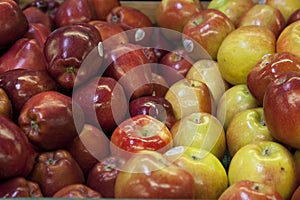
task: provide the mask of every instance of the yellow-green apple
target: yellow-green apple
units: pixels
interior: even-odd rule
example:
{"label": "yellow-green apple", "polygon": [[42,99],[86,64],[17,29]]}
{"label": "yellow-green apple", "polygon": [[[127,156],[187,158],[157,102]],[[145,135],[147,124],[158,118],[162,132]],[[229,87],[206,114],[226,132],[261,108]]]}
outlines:
{"label": "yellow-green apple", "polygon": [[201,112],[214,113],[215,109],[215,105],[214,104],[212,95],[207,85],[203,82],[191,79],[182,79],[171,85],[165,96],[165,97],[172,105],[176,120],[178,120],[185,116],[195,112]]}
{"label": "yellow-green apple", "polygon": [[293,193],[292,198],[291,196],[291,200],[298,200],[300,197],[300,184],[295,190]]}
{"label": "yellow-green apple", "polygon": [[276,78],[282,73],[288,71],[300,71],[300,57],[292,53],[288,52],[279,52],[281,53],[276,53],[264,56],[252,69],[249,73],[247,77],[247,86],[249,90],[253,96],[257,101],[259,105],[263,106],[263,99],[267,85]]}
{"label": "yellow-green apple", "polygon": [[291,14],[293,15],[291,15],[286,23],[286,25],[288,25],[296,21],[300,20],[300,8],[298,9]]}
{"label": "yellow-green apple", "polygon": [[236,25],[240,17],[246,12],[253,6],[255,5],[252,0],[213,0],[209,2],[208,7],[209,8],[213,9],[217,9],[224,13],[228,18],[232,20],[232,22]]}
{"label": "yellow-green apple", "polygon": [[226,131],[226,137],[227,147],[231,157],[242,147],[249,143],[259,141],[261,140],[274,141],[274,139],[271,135],[265,123],[264,119],[263,108],[258,106],[257,108],[253,108],[244,110],[240,112],[233,116],[232,120],[230,122]]}
{"label": "yellow-green apple", "polygon": [[235,25],[233,24],[232,20],[228,18],[225,14],[220,11],[216,9],[204,9],[191,16],[189,20],[185,24],[182,33],[183,40],[186,39],[192,39],[199,44],[208,52],[212,59],[216,60],[218,50],[222,42],[227,35],[235,29]]}
{"label": "yellow-green apple", "polygon": [[255,25],[249,25],[240,27],[231,32],[223,41],[219,49],[217,57],[218,62],[220,71],[224,79],[228,82],[233,85],[246,83],[247,76],[250,71],[255,65],[259,61],[260,61],[265,54],[270,54],[275,53],[276,39],[274,33],[266,27]]}
{"label": "yellow-green apple", "polygon": [[271,135],[280,142],[288,146],[296,148],[296,149],[300,147],[300,128],[298,125],[297,120],[300,116],[300,72],[291,71],[285,72],[280,75],[267,86],[264,98],[263,104],[265,120],[267,126],[270,131]]}
{"label": "yellow-green apple", "polygon": [[185,24],[192,15],[199,11],[203,9],[202,6],[200,2],[196,0],[162,0],[159,4],[156,11],[156,17],[155,15],[157,25],[160,27],[170,29],[175,31],[182,32],[183,28]]}
{"label": "yellow-green apple", "polygon": [[300,9],[300,1],[290,0],[266,0],[265,3],[266,4],[278,9],[279,9],[284,17],[284,18],[287,22],[288,18],[292,15],[292,13],[298,9]]}
{"label": "yellow-green apple", "polygon": [[194,147],[198,149],[203,149],[211,153],[221,160],[225,152],[226,146],[226,142],[225,133],[222,125],[217,118],[212,115],[208,113],[202,112],[195,112],[177,121],[172,127],[170,131],[173,137],[174,146],[187,146]]}
{"label": "yellow-green apple", "polygon": [[228,177],[230,185],[242,180],[247,180],[259,182],[270,186],[274,188],[285,199],[289,199],[291,196],[297,185],[297,175],[295,162],[291,153],[288,149],[279,143],[271,141],[259,141],[254,143],[248,144],[237,151],[230,163],[228,171]]}
{"label": "yellow-green apple", "polygon": [[215,103],[217,103],[225,91],[226,90],[228,89],[229,85],[224,80],[220,73],[219,69],[218,62],[213,60],[207,59],[201,59],[197,61],[196,61],[187,73],[186,75],[186,79],[191,79],[201,81],[207,85],[210,90]]}
{"label": "yellow-green apple", "polygon": [[115,184],[115,198],[137,198],[142,199],[146,198],[165,199],[189,199],[195,197],[195,182],[193,176],[186,170],[176,165],[171,163],[159,153],[155,151],[145,150],[134,155],[131,159],[126,162],[117,176]]}
{"label": "yellow-green apple", "polygon": [[272,187],[263,183],[254,181],[246,180],[241,180],[237,182],[228,187],[222,194],[218,200],[242,200],[246,199],[265,200],[271,200],[269,199],[276,200],[283,200],[283,199],[279,193]]}
{"label": "yellow-green apple", "polygon": [[258,107],[257,101],[256,100],[251,94],[246,84],[239,84],[231,87],[224,92],[219,101],[217,105],[216,116],[220,121],[223,125],[225,130],[227,130],[227,128],[234,115],[241,111],[251,108],[255,108]]}
{"label": "yellow-green apple", "polygon": [[13,114],[12,109],[12,105],[11,100],[8,96],[6,92],[3,88],[0,88],[0,115],[2,115],[6,116],[6,117],[11,119]]}
{"label": "yellow-green apple", "polygon": [[299,39],[300,33],[300,20],[297,21],[285,27],[279,36],[276,43],[276,50],[278,53],[283,52],[290,52],[300,57],[300,43]]}
{"label": "yellow-green apple", "polygon": [[113,132],[111,138],[110,149],[111,155],[116,157],[123,158],[127,159],[135,155],[138,151],[145,150],[150,150],[157,151],[163,153],[172,147],[173,147],[172,135],[168,128],[164,123],[153,117],[149,115],[144,114],[140,114],[133,117],[130,117],[126,119],[121,123],[118,126]]}
{"label": "yellow-green apple", "polygon": [[178,146],[169,150],[163,154],[166,159],[182,168],[186,170],[193,176],[195,183],[196,192],[195,199],[217,199],[224,192],[228,185],[228,180],[226,171],[224,167],[218,158],[211,153],[205,150],[200,148],[182,146]]}
{"label": "yellow-green apple", "polygon": [[129,102],[129,113],[131,117],[141,114],[146,114],[151,116],[159,120],[165,124],[169,129],[172,127],[175,122],[175,118],[172,106],[164,97],[152,96],[144,96],[135,99]]}
{"label": "yellow-green apple", "polygon": [[189,70],[192,66],[194,62],[193,60],[184,49],[176,49],[173,51],[171,51],[165,54],[161,59],[158,66],[157,65],[158,69],[160,75],[163,76],[169,86],[180,80],[184,78]]}
{"label": "yellow-green apple", "polygon": [[278,37],[281,32],[285,27],[286,23],[284,18],[282,14],[278,9],[266,4],[256,4],[245,13],[242,15],[237,24],[237,27],[245,26],[250,25],[257,25],[266,27],[270,29],[274,34],[276,38]]}

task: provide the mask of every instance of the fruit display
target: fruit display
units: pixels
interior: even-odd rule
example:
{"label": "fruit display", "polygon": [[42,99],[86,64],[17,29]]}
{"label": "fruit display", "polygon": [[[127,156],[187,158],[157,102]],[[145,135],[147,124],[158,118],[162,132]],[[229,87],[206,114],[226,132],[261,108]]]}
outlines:
{"label": "fruit display", "polygon": [[0,0],[0,7],[0,153],[0,198],[91,198],[156,199],[283,200],[296,200],[300,198],[300,16],[300,0],[170,0],[148,1],[96,0]]}

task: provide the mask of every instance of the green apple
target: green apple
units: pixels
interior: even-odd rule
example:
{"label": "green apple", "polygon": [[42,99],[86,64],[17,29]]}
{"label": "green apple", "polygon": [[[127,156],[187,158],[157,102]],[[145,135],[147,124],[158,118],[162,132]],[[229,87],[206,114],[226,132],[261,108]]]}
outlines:
{"label": "green apple", "polygon": [[223,41],[219,49],[217,57],[218,62],[220,71],[224,79],[228,82],[233,85],[246,83],[247,76],[251,69],[262,59],[264,55],[269,54],[275,53],[276,38],[273,32],[269,29],[265,27],[256,25],[246,25],[238,28],[231,32]]}
{"label": "green apple", "polygon": [[289,150],[285,147],[277,142],[269,141],[259,141],[255,143],[248,144],[240,149],[235,154],[232,159],[228,170],[228,174],[229,184],[231,185],[241,180],[247,180],[260,182],[265,184],[274,187],[278,192],[284,199],[289,199],[291,196],[297,185],[297,176],[296,165],[293,156]]}
{"label": "green apple", "polygon": [[227,147],[230,154],[232,156],[242,147],[252,142],[264,140],[271,141],[275,141],[275,139],[271,136],[270,132],[267,127],[264,120],[263,109],[262,107],[247,109],[236,114],[232,119],[229,124],[227,129],[226,134]]}
{"label": "green apple", "polygon": [[258,107],[258,104],[256,100],[252,95],[249,90],[246,84],[240,84],[233,86],[225,91],[223,95],[221,97],[217,105],[216,116],[220,121],[223,125],[225,130],[227,130],[227,128],[234,115],[242,111],[250,108],[254,108]]}
{"label": "green apple", "polygon": [[177,121],[172,127],[170,131],[173,137],[173,142],[174,146],[187,146],[194,147],[198,149],[203,149],[210,152],[218,158],[221,159],[225,153],[226,147],[226,142],[225,133],[222,125],[216,117],[208,113],[202,112],[195,112]]}
{"label": "green apple", "polygon": [[175,164],[189,172],[193,176],[195,183],[196,192],[195,199],[216,199],[224,192],[228,185],[228,180],[226,171],[219,159],[212,154],[205,150],[192,147],[176,146],[164,153],[164,157],[171,162]]}
{"label": "green apple", "polygon": [[280,10],[285,19],[286,22],[293,13],[295,11],[299,9],[300,9],[300,1],[296,0],[266,0],[265,3],[266,4],[271,6]]}

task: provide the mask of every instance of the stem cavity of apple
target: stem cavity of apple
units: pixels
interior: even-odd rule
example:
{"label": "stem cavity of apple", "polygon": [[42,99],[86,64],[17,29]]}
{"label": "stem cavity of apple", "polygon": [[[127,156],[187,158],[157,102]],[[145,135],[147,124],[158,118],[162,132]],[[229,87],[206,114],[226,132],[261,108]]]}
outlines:
{"label": "stem cavity of apple", "polygon": [[111,18],[111,21],[114,23],[118,23],[119,21],[119,16],[115,15],[114,14]]}
{"label": "stem cavity of apple", "polygon": [[31,119],[30,124],[31,129],[35,131],[35,132],[39,131],[39,127],[36,121],[32,120]]}
{"label": "stem cavity of apple", "polygon": [[272,152],[271,151],[270,149],[266,148],[265,147],[262,151],[262,155],[265,156],[270,156]]}

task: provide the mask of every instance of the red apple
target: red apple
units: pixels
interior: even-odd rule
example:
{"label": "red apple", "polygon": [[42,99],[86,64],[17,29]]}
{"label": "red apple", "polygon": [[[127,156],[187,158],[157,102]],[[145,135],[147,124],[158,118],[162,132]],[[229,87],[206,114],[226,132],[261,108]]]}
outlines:
{"label": "red apple", "polygon": [[41,198],[44,196],[43,195],[38,184],[34,182],[28,180],[23,177],[19,176],[12,178],[1,182],[0,187],[0,197],[3,198]]}
{"label": "red apple", "polygon": [[232,21],[232,20],[228,18],[225,14],[220,11],[216,9],[204,9],[193,15],[186,23],[182,31],[183,35],[183,40],[188,39],[192,39],[200,44],[209,54],[213,60],[216,60],[218,50],[222,42],[228,34],[234,30],[235,26]]}
{"label": "red apple", "polygon": [[156,11],[156,17],[155,15],[157,25],[160,27],[170,29],[175,31],[182,32],[184,26],[190,17],[197,12],[203,9],[201,4],[199,1],[189,0],[162,0],[159,4]]}
{"label": "red apple", "polygon": [[27,32],[28,28],[28,22],[25,15],[24,14],[21,9],[15,1],[11,0],[2,0],[0,3],[0,13],[2,13],[2,16],[0,22],[0,26],[2,27],[0,33],[0,49],[7,48],[11,45],[17,40],[23,37],[23,35]]}
{"label": "red apple", "polygon": [[160,97],[164,97],[169,88],[169,87],[164,77],[156,73],[152,73],[152,77],[153,91],[152,95],[155,96]]}
{"label": "red apple", "polygon": [[74,24],[79,23],[87,23],[92,20],[96,19],[96,15],[92,2],[89,0],[64,0],[59,6],[56,11],[55,14],[55,19],[54,17],[56,28]]}
{"label": "red apple", "polygon": [[298,186],[293,193],[292,198],[291,196],[291,200],[298,200],[300,197],[300,186]]}
{"label": "red apple", "polygon": [[45,43],[47,39],[51,32],[51,31],[48,27],[43,24],[39,23],[29,23],[29,28],[28,32],[23,36],[26,38],[33,39],[37,40],[38,43],[43,50],[43,48]]}
{"label": "red apple", "polygon": [[23,12],[26,17],[28,22],[31,23],[39,23],[43,24],[51,30],[55,29],[54,28],[54,23],[50,16],[37,7],[32,6],[24,9],[23,8]]}
{"label": "red apple", "polygon": [[140,114],[146,114],[151,116],[159,120],[165,124],[169,129],[172,127],[175,122],[175,118],[172,106],[169,101],[167,101],[164,97],[152,96],[143,96],[145,97],[140,97],[131,101],[129,104],[129,112],[131,117],[133,117]]}
{"label": "red apple", "polygon": [[294,11],[290,17],[289,18],[286,24],[287,25],[288,25],[296,21],[300,20],[300,7],[298,10]]}
{"label": "red apple", "polygon": [[103,132],[99,129],[89,124],[85,124],[82,129],[82,130],[79,134],[74,140],[69,149],[69,151],[73,157],[77,162],[81,168],[86,178],[89,172],[98,161],[103,159],[109,155],[110,154],[109,149],[109,140]]}
{"label": "red apple", "polygon": [[143,199],[147,198],[162,199],[189,199],[195,197],[195,182],[192,175],[184,169],[173,164],[166,160],[163,155],[155,151],[144,150],[134,155],[131,159],[126,162],[117,176],[115,187],[115,198],[134,198]]}
{"label": "red apple", "polygon": [[97,192],[93,190],[87,186],[86,185],[77,183],[78,184],[74,184],[68,185],[62,188],[55,193],[52,197],[55,198],[99,198],[103,197]]}
{"label": "red apple", "polygon": [[245,26],[250,25],[255,25],[264,26],[270,29],[274,34],[276,38],[278,37],[281,32],[285,27],[286,23],[284,18],[282,14],[278,9],[266,4],[256,4],[245,13],[241,17],[238,22],[237,27]]}
{"label": "red apple", "polygon": [[96,163],[90,171],[87,178],[86,185],[98,192],[105,198],[114,198],[115,196],[115,182],[118,174],[125,162],[123,159],[119,159],[117,158],[112,156],[108,156],[100,161],[100,162]]}
{"label": "red apple", "polygon": [[269,199],[276,200],[283,200],[283,199],[279,193],[272,187],[263,183],[247,180],[242,180],[233,184],[225,190],[219,198],[219,200],[242,200],[246,199],[265,200],[271,200]]}
{"label": "red apple", "polygon": [[85,84],[73,90],[73,101],[79,104],[83,109],[86,123],[93,125],[98,128],[106,134],[110,136],[113,131],[117,126],[120,123],[124,120],[127,113],[128,104],[126,96],[123,88],[115,79],[108,77],[95,77]]}
{"label": "red apple", "polygon": [[28,175],[32,169],[35,161],[36,154],[26,136],[18,126],[13,121],[6,117],[0,114],[0,142],[1,140],[0,151],[1,155],[0,162],[0,180],[2,180],[13,177],[18,176],[24,176],[24,177]]}
{"label": "red apple", "polygon": [[258,101],[259,105],[263,105],[263,99],[267,85],[280,75],[282,73],[288,71],[300,71],[300,57],[292,53],[288,52],[279,52],[281,53],[276,53],[264,56],[252,69],[249,73],[247,77],[247,86],[249,90],[253,96]]}
{"label": "red apple", "polygon": [[166,53],[161,59],[159,63],[158,68],[159,74],[164,77],[164,78],[169,86],[170,84],[170,86],[176,82],[184,78],[189,70],[192,66],[194,62],[193,60],[184,49],[176,49],[176,50]]}
{"label": "red apple", "polygon": [[271,135],[280,142],[290,147],[299,148],[300,144],[300,126],[296,121],[300,118],[300,114],[299,110],[300,102],[299,98],[300,94],[300,72],[293,71],[289,71],[281,74],[267,86],[264,98],[263,104],[265,120],[266,123]]}
{"label": "red apple", "polygon": [[110,146],[111,154],[114,156],[122,158],[128,158],[132,156],[139,151],[144,150],[151,150],[160,152],[164,152],[173,146],[172,136],[169,130],[165,124],[149,115],[141,114],[129,118],[123,121],[114,131],[111,137],[111,142]]}
{"label": "red apple", "polygon": [[5,91],[1,86],[0,89],[0,115],[6,116],[8,118],[12,119],[12,115],[13,115],[11,99],[10,99]]}
{"label": "red apple", "polygon": [[[78,108],[74,109],[77,104],[72,104],[72,100],[70,97],[56,91],[45,91],[37,94],[28,99],[22,108],[19,115],[18,119],[18,123],[31,142],[33,144],[39,148],[45,150],[52,150],[60,148],[65,148],[70,145],[73,140],[81,130],[84,122],[84,115],[82,110]],[[77,126],[75,125],[74,118],[77,122]]]}
{"label": "red apple", "polygon": [[111,1],[103,0],[92,0],[92,4],[94,7],[96,14],[97,19],[100,20],[106,20],[106,18],[109,13],[114,7],[121,6],[121,4],[119,0],[109,0]]}
{"label": "red apple", "polygon": [[45,197],[50,197],[54,195],[58,191],[64,187],[68,185],[75,184],[83,184],[85,180],[84,181],[84,176],[78,164],[77,163],[68,151],[59,149],[54,151],[48,152],[45,151],[40,153],[37,158],[34,166],[28,178],[30,180],[34,182],[38,183]]}

